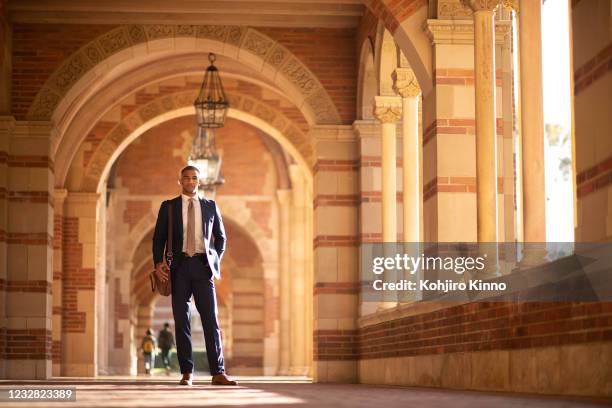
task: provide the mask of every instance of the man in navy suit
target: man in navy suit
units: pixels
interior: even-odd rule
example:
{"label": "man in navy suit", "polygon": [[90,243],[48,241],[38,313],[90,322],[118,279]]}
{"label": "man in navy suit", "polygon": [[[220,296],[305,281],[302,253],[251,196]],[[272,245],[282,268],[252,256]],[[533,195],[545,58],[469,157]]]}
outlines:
{"label": "man in navy suit", "polygon": [[[190,299],[193,293],[196,307],[201,317],[210,371],[213,385],[236,385],[236,382],[228,378],[225,371],[220,328],[218,322],[214,278],[220,279],[220,263],[226,244],[226,237],[220,212],[214,201],[198,197],[199,171],[195,166],[186,166],[181,170],[179,182],[182,187],[182,194],[178,197],[163,202],[160,208],[153,238],[153,256],[156,273],[161,280],[165,281],[170,278],[172,285],[172,305],[175,327],[177,354],[182,375],[180,385],[192,385],[193,362],[190,320]],[[171,206],[173,226],[172,244],[173,260],[169,268],[166,262],[165,251],[168,232],[168,206]]]}

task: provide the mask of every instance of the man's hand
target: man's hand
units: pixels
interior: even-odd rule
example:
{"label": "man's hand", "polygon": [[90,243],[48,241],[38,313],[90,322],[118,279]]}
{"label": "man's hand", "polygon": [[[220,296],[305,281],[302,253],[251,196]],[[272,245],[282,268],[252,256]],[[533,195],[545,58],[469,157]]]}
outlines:
{"label": "man's hand", "polygon": [[168,280],[169,276],[169,268],[166,262],[161,262],[155,265],[155,272],[157,276],[162,282],[166,282]]}

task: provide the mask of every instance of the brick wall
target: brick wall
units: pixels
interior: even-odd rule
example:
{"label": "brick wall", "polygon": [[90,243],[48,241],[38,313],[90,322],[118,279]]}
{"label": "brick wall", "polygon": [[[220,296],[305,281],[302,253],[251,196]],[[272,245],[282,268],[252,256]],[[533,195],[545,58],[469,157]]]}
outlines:
{"label": "brick wall", "polygon": [[[181,188],[177,185],[178,173],[185,164],[195,129],[195,118],[190,116],[165,122],[147,132],[129,146],[118,161],[116,173],[118,184],[127,189],[132,196],[141,195],[162,194],[171,197],[177,196]],[[251,126],[237,120],[227,119],[225,126],[216,132],[217,149],[223,152],[222,174],[226,183],[217,191],[219,195],[254,195],[263,194],[271,156],[261,138],[260,132]],[[130,204],[133,209],[136,204]],[[191,136],[184,136],[187,132]]]}
{"label": "brick wall", "polygon": [[355,39],[356,31],[352,29],[300,28],[291,29],[287,28],[257,28],[262,32],[274,39],[294,53],[317,77],[325,88],[338,109],[343,124],[351,124],[355,118],[356,102],[357,60],[355,48]]}
{"label": "brick wall", "polygon": [[115,26],[103,25],[88,25],[30,24],[13,24],[13,53],[12,92],[13,114],[18,119],[24,118],[39,89],[56,69],[60,67],[64,60],[86,43],[94,39],[99,35],[112,29]]}
{"label": "brick wall", "polygon": [[[40,88],[54,71],[59,68],[65,59],[81,47],[98,36],[117,27],[110,25],[95,25],[15,24],[14,28],[13,45],[13,83],[12,93],[13,112],[16,118],[23,119]],[[327,90],[338,109],[343,122],[349,124],[354,120],[355,111],[356,65],[354,41],[355,29],[300,29],[278,28],[257,28],[291,50],[318,78]]]}
{"label": "brick wall", "polygon": [[554,346],[612,340],[612,303],[574,303],[556,302],[510,303],[478,302],[408,317],[367,327],[361,330],[359,336],[359,353],[361,358],[393,357],[493,350],[522,349],[537,347]]}
{"label": "brick wall", "polygon": [[442,309],[432,312],[413,315],[365,327],[358,330],[320,330],[315,333],[315,360],[333,360],[368,359],[485,351],[523,349],[607,341],[612,341],[612,303],[545,302],[520,303],[516,302],[477,302]]}
{"label": "brick wall", "polygon": [[36,359],[51,360],[52,340],[51,331],[44,329],[1,329],[6,331],[4,345],[6,352],[5,359],[29,360]]}

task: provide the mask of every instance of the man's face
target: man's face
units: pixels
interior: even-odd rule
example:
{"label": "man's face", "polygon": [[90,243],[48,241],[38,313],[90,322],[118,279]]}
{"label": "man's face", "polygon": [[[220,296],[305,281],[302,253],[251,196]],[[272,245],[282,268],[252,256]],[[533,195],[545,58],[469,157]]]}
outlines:
{"label": "man's face", "polygon": [[181,176],[180,183],[182,187],[182,193],[190,195],[197,193],[198,183],[199,185],[198,176],[198,172],[194,170],[185,170]]}

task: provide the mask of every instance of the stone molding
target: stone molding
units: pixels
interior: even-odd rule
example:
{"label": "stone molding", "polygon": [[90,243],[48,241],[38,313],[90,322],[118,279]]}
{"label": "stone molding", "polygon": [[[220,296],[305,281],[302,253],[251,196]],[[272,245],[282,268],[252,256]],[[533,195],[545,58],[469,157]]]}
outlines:
{"label": "stone molding", "polygon": [[11,137],[40,137],[44,138],[51,139],[51,134],[55,128],[51,121],[43,120],[29,120],[27,121],[15,121],[11,127]]}
{"label": "stone molding", "polygon": [[296,87],[303,97],[305,103],[313,113],[318,123],[323,124],[340,123],[340,117],[336,107],[328,93],[314,74],[294,55],[287,49],[271,38],[254,29],[243,26],[175,25],[123,25],[101,35],[72,54],[47,80],[36,96],[28,111],[27,118],[49,120],[60,102],[83,76],[93,71],[108,58],[120,52],[136,46],[148,45],[154,49],[150,43],[157,40],[166,39],[174,40],[180,38],[205,39],[220,43],[220,50],[237,49],[237,60],[249,61],[248,65],[253,65],[253,55],[260,66],[260,71],[265,71],[275,76],[282,74],[290,84]]}
{"label": "stone molding", "polygon": [[470,8],[473,12],[477,12],[486,11],[492,12],[498,7],[502,0],[461,0],[461,3],[466,7]]}
{"label": "stone molding", "polygon": [[381,122],[384,124],[389,123],[395,123],[401,120],[402,107],[402,102],[401,98],[397,97],[383,96],[375,96],[374,116]]}
{"label": "stone molding", "polygon": [[380,136],[380,125],[378,121],[374,120],[358,120],[353,123],[353,130],[356,134],[356,137],[360,139],[367,138],[374,138]]}
{"label": "stone molding", "polygon": [[437,11],[437,19],[463,19],[470,20],[473,18],[473,14],[471,10],[462,3],[461,0],[438,0]]}
{"label": "stone molding", "polygon": [[[424,30],[433,44],[474,44],[474,25],[472,20],[450,20],[430,19],[425,22]],[[496,20],[494,25],[495,27],[495,41],[497,45],[503,45],[505,36],[511,32],[512,25],[511,21],[501,20]]]}
{"label": "stone molding", "polygon": [[83,204],[85,205],[90,204],[97,204],[99,199],[101,195],[100,193],[92,192],[67,191],[67,196],[65,197],[65,201],[68,205]]}
{"label": "stone molding", "polygon": [[318,126],[312,127],[307,134],[317,141],[355,141],[355,135],[351,126],[349,125],[330,126],[324,125],[326,126]]}
{"label": "stone molding", "polygon": [[56,188],[53,193],[54,205],[55,215],[63,216],[63,206],[68,194],[68,190],[64,189],[58,189]]}

